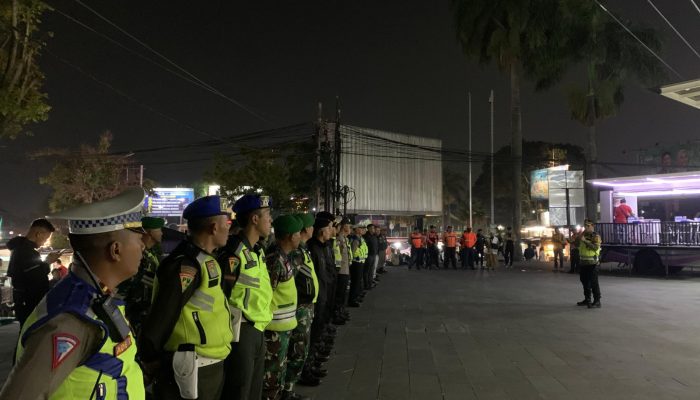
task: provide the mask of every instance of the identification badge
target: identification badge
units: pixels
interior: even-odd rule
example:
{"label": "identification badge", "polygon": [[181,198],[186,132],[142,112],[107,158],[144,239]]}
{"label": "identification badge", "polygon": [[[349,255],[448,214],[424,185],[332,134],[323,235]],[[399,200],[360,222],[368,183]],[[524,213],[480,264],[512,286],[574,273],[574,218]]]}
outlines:
{"label": "identification badge", "polygon": [[212,260],[210,260],[205,262],[205,265],[207,269],[210,281],[212,279],[217,279],[219,276],[219,272],[218,270],[216,261]]}
{"label": "identification badge", "polygon": [[241,262],[239,258],[235,256],[228,258],[229,263],[230,273],[232,273],[239,267]]}
{"label": "identification badge", "polygon": [[114,357],[117,357],[125,352],[132,344],[131,334],[130,336],[129,334],[125,340],[115,345],[113,349],[113,353]]}
{"label": "identification badge", "polygon": [[80,343],[79,338],[67,333],[58,333],[53,335],[53,346],[52,369],[56,369],[77,347]]}

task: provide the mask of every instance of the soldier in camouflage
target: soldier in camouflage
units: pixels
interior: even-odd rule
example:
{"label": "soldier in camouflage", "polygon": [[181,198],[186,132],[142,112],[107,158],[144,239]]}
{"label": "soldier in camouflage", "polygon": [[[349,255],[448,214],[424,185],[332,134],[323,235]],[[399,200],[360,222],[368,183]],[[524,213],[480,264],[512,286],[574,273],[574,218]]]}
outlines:
{"label": "soldier in camouflage", "polygon": [[[297,290],[297,327],[292,331],[289,342],[287,357],[287,367],[284,390],[282,400],[303,400],[308,398],[293,392],[294,385],[302,378],[302,372],[309,353],[310,341],[310,330],[314,315],[314,304],[316,300],[316,278],[311,257],[304,243],[313,236],[314,217],[310,214],[298,214],[297,217],[303,222],[303,228],[301,232],[301,245],[289,255],[295,269],[295,283]],[[309,374],[303,378],[306,384],[314,386],[320,384],[320,378]]]}
{"label": "soldier in camouflage", "polygon": [[272,302],[273,318],[266,328],[264,333],[266,348],[264,367],[263,390],[262,399],[267,400],[278,400],[282,393],[287,365],[287,357],[289,342],[292,331],[297,325],[296,315],[297,303],[297,292],[294,277],[295,270],[288,255],[300,245],[300,232],[303,226],[302,221],[291,215],[283,215],[276,218],[272,223],[276,240],[267,250],[266,264],[268,269],[273,295]]}
{"label": "soldier in camouflage", "polygon": [[154,277],[159,264],[160,256],[160,244],[162,240],[162,229],[165,223],[164,218],[144,217],[142,220],[142,225],[145,231],[142,237],[145,247],[140,265],[137,274],[128,280],[119,285],[118,292],[125,299],[125,314],[136,334],[140,333],[141,324],[143,319],[148,313],[151,307]]}

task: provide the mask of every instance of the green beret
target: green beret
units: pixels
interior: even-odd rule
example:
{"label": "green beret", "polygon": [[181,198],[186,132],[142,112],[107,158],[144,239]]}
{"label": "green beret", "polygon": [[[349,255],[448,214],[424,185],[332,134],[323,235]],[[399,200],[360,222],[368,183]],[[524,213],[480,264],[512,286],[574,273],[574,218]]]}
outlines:
{"label": "green beret", "polygon": [[300,219],[303,225],[303,226],[302,230],[304,228],[312,227],[314,225],[315,219],[313,215],[308,213],[303,213],[305,214],[295,214],[296,217]]}
{"label": "green beret", "polygon": [[143,229],[160,229],[164,227],[165,225],[165,221],[163,218],[151,217],[143,217],[141,220]]}
{"label": "green beret", "polygon": [[272,223],[276,235],[291,234],[299,232],[303,229],[303,224],[299,219],[292,215],[281,215],[275,219]]}

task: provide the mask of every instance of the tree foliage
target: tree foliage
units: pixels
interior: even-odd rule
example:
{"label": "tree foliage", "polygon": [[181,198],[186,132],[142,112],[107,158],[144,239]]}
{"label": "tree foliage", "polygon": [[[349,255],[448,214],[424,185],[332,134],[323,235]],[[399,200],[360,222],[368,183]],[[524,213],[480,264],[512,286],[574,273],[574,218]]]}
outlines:
{"label": "tree foliage", "polygon": [[232,202],[239,196],[248,193],[263,193],[272,197],[274,208],[281,210],[291,211],[303,209],[307,204],[299,199],[307,199],[311,194],[314,177],[312,173],[314,158],[313,143],[309,141],[305,143],[263,148],[240,148],[241,159],[230,155],[218,155],[212,169],[206,173],[205,179],[217,183],[220,187],[220,193]]}
{"label": "tree foliage", "polygon": [[26,125],[47,120],[50,108],[47,102],[47,95],[41,91],[44,78],[37,61],[45,42],[39,29],[42,14],[49,8],[44,2],[37,0],[5,0],[0,3],[0,138],[14,138],[23,133],[28,133],[25,129]]}
{"label": "tree foliage", "polygon": [[[111,155],[109,152],[112,141],[112,134],[107,132],[101,135],[96,145],[83,144],[76,150],[47,148],[32,154],[32,158],[49,157],[56,158],[57,162],[48,175],[40,178],[40,183],[52,187],[52,192],[49,202],[50,211],[55,212],[79,204],[91,203],[115,196],[128,187],[139,186],[139,174],[126,172],[134,166],[130,158],[119,155]],[[144,180],[144,189],[149,190],[154,186],[152,181]]]}

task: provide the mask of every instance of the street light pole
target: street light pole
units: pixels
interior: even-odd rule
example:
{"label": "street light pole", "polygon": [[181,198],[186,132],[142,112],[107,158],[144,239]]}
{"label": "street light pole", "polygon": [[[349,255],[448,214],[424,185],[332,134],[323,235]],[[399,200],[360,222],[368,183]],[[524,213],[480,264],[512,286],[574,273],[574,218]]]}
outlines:
{"label": "street light pole", "polygon": [[490,105],[490,112],[491,154],[491,163],[490,161],[491,174],[490,178],[491,182],[491,200],[490,198],[491,206],[491,218],[490,223],[495,225],[494,203],[494,100],[495,102],[493,89],[491,90],[489,99]]}
{"label": "street light pole", "polygon": [[472,107],[471,94],[469,91],[468,96],[468,126],[469,138],[468,142],[469,172],[469,183],[468,181],[469,189],[469,226],[473,228],[473,221],[472,198]]}

